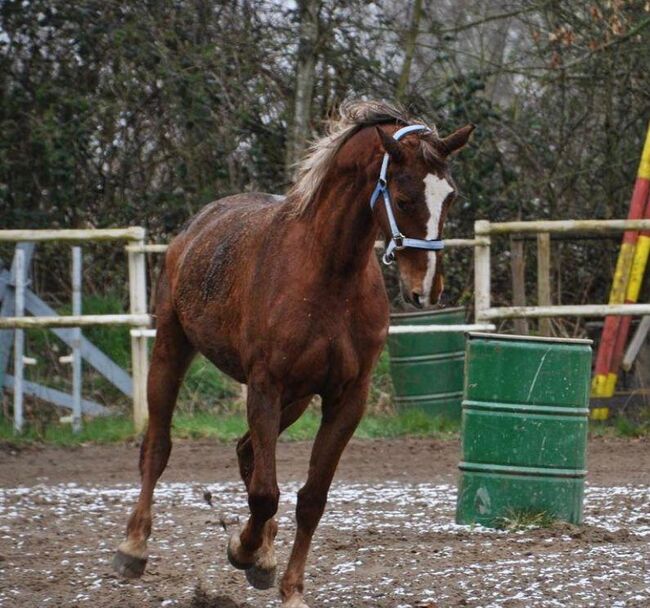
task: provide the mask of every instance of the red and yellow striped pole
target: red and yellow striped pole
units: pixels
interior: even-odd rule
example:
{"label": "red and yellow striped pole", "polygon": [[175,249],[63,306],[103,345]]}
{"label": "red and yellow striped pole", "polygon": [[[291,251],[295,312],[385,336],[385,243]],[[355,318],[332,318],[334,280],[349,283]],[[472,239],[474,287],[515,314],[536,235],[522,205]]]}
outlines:
{"label": "red and yellow striped pole", "polygon": [[[642,231],[638,238],[632,263],[625,299],[625,303],[637,303],[642,286],[650,251],[650,231]],[[617,378],[624,354],[625,347],[627,343],[632,317],[626,316],[620,318],[620,322],[618,334],[615,344],[609,375]],[[650,219],[650,197],[649,195],[646,205],[644,219]]]}
{"label": "red and yellow striped pole", "polygon": [[[620,317],[610,316],[606,317],[596,360],[595,373],[592,383],[592,398],[611,397],[614,393],[618,373],[611,371],[620,327]],[[609,304],[621,304],[625,302],[632,273],[633,264],[639,269],[640,257],[635,265],[637,243],[639,236],[637,231],[628,231],[624,234],[614,275],[613,283],[610,291]],[[643,217],[650,190],[650,125],[649,125],[630,205],[628,219],[639,219]],[[592,419],[601,420],[607,419],[609,415],[609,408],[605,407],[593,408],[591,414]]]}

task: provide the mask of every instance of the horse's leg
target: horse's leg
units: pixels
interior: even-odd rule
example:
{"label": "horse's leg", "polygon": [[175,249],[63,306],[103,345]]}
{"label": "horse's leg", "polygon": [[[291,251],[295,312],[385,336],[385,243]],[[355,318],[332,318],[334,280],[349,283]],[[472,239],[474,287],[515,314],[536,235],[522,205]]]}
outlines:
{"label": "horse's leg", "polygon": [[156,482],[166,467],[171,449],[170,431],[172,416],[181,382],[194,353],[170,305],[158,311],[157,331],[148,378],[147,391],[149,418],[146,434],[141,447],[140,460],[141,490],[137,504],[129,520],[127,527],[127,539],[121,543],[114,557],[113,565],[116,571],[127,578],[135,578],[142,575],[147,561],[147,540],[151,532],[151,506],[153,493]]}
{"label": "horse's leg", "polygon": [[[233,533],[228,544],[228,558],[232,565],[239,569],[247,570],[255,566],[252,583],[265,589],[273,582],[276,566],[272,545],[266,544],[264,539],[275,536],[276,527],[271,522],[277,510],[279,495],[276,473],[275,450],[280,429],[282,416],[279,397],[265,395],[254,385],[249,384],[247,406],[250,444],[253,456],[252,471],[248,477],[248,469],[244,469],[244,480],[248,479],[247,487],[249,508],[251,514],[241,533]],[[243,441],[242,452],[246,452],[245,441]]]}
{"label": "horse's leg", "polygon": [[[250,584],[257,589],[267,589],[274,586],[277,563],[273,543],[277,534],[278,528],[277,521],[273,517],[266,522],[264,529],[262,545],[258,551],[256,562],[264,562],[265,569],[261,569],[255,565],[246,569],[246,576]],[[254,464],[254,455],[250,434],[248,431],[238,442],[237,451],[240,473],[247,490],[249,490]],[[294,423],[302,414],[308,406],[312,398],[311,396],[292,403],[283,409],[281,415],[279,434]]]}
{"label": "horse's leg", "polygon": [[368,393],[369,381],[365,380],[347,388],[339,398],[330,400],[324,399],[322,421],[313,446],[307,482],[299,492],[296,510],[297,528],[293,547],[287,568],[280,585],[280,592],[283,602],[283,608],[308,608],[303,599],[304,573],[306,561],[312,537],[325,508],[328,491],[337,467],[341,454],[362,418]]}

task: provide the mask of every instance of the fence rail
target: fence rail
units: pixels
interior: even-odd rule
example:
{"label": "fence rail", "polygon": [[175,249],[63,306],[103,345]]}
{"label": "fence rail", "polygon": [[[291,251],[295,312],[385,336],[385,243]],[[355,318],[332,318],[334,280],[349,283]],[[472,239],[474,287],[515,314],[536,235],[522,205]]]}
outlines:
{"label": "fence rail", "polygon": [[28,317],[24,316],[4,317],[0,317],[0,329],[18,328],[20,329],[39,328],[84,327],[102,325],[124,325],[137,327],[150,325],[152,319],[151,315],[145,314],[107,314],[105,315],[75,315],[51,317],[52,316],[36,316]]}
{"label": "fence rail", "polygon": [[[650,304],[584,305],[548,305],[550,301],[550,284],[538,285],[538,297],[544,305],[538,306],[524,306],[492,307],[490,278],[491,274],[490,248],[492,235],[535,234],[542,236],[538,241],[538,255],[544,256],[538,265],[538,271],[543,272],[545,276],[538,276],[539,283],[547,283],[550,275],[549,244],[549,235],[553,233],[578,234],[589,232],[601,234],[620,232],[650,230],[650,220],[578,220],[491,222],[484,220],[475,221],[475,236],[484,240],[475,246],[475,319],[476,323],[509,319],[546,318],[568,316],[581,317],[634,316],[650,314]],[[521,302],[521,293],[517,299]]]}
{"label": "fence rail", "polygon": [[475,222],[475,235],[480,236],[485,236],[501,234],[560,233],[571,233],[575,234],[589,232],[599,233],[622,232],[629,230],[639,231],[644,230],[650,230],[650,219],[641,219],[639,220],[545,220],[502,222],[492,222],[481,220]]}
{"label": "fence rail", "polygon": [[0,242],[40,242],[49,241],[68,242],[99,241],[116,241],[120,240],[135,241],[143,241],[146,235],[146,230],[141,227],[129,227],[127,228],[95,229],[71,229],[51,230],[47,229],[31,230],[0,230]]}

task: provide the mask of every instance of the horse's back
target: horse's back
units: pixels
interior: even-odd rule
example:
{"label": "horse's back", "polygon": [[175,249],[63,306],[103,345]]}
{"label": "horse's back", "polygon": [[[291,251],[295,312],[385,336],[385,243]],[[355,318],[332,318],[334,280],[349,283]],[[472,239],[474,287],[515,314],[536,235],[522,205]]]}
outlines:
{"label": "horse's back", "polygon": [[188,338],[199,350],[230,375],[237,377],[241,375],[239,355],[233,347],[241,320],[241,307],[238,305],[250,290],[255,256],[282,205],[282,197],[261,193],[246,193],[227,197],[210,203],[184,225],[177,237],[172,241],[166,255],[164,272],[169,285],[168,295],[170,303]]}
{"label": "horse's back", "polygon": [[214,265],[219,258],[232,257],[233,248],[241,249],[237,244],[255,242],[268,226],[284,198],[275,195],[263,193],[248,193],[230,196],[215,201],[207,205],[184,225],[169,247],[166,258],[166,268],[173,273],[181,270],[184,265],[200,267],[205,271],[215,273]]}

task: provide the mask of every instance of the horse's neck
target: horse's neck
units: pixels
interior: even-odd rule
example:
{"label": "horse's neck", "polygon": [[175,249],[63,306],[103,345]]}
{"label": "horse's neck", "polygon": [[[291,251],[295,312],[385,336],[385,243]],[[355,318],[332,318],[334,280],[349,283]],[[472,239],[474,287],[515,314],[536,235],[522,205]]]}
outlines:
{"label": "horse's neck", "polygon": [[374,254],[374,243],[378,235],[379,227],[373,216],[369,203],[371,186],[342,182],[323,189],[313,202],[314,208],[306,217],[307,229],[307,238],[312,240],[309,244],[309,248],[314,254],[314,263],[322,264],[324,271],[330,274],[335,273],[348,276],[364,272]]}

